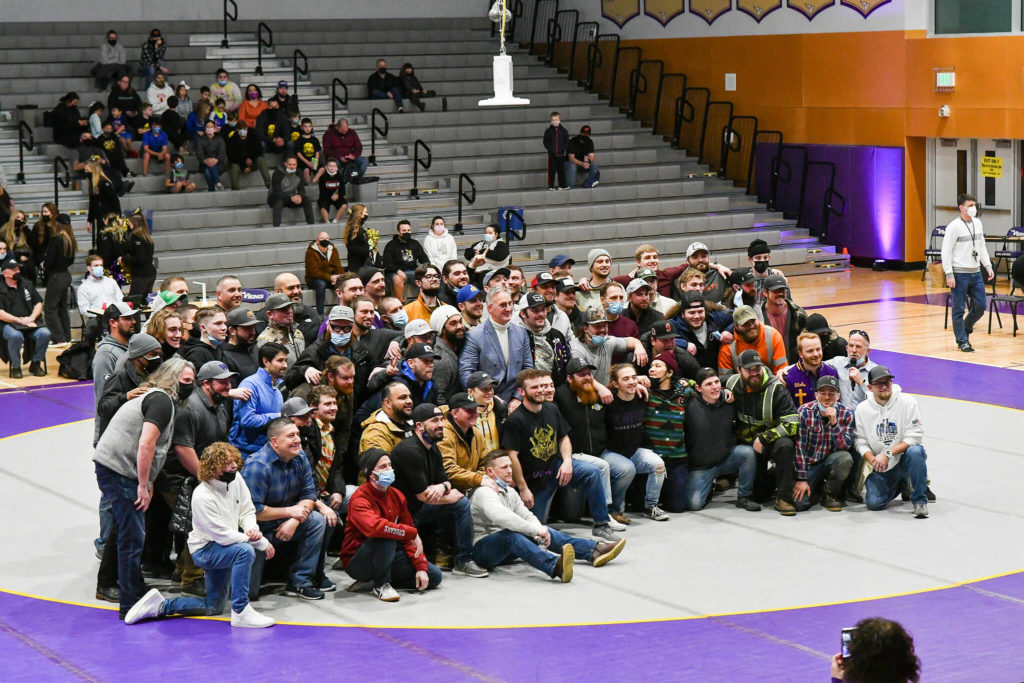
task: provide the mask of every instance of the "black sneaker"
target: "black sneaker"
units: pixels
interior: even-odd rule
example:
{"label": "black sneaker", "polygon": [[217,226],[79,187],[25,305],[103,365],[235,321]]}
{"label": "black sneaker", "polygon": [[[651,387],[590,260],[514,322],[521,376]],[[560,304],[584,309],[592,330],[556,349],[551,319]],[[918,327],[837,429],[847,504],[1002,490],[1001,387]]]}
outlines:
{"label": "black sneaker", "polygon": [[170,580],[172,577],[174,570],[173,565],[157,564],[143,564],[141,569],[142,573],[145,578],[152,578]]}
{"label": "black sneaker", "polygon": [[961,352],[974,352],[975,350],[969,341],[959,344],[958,347]]}
{"label": "black sneaker", "polygon": [[36,377],[43,377],[47,374],[41,362],[33,361],[30,363],[29,370],[30,374]]}
{"label": "black sneaker", "polygon": [[749,497],[738,497],[734,505],[738,508],[752,512],[761,510],[762,506],[749,498]]}
{"label": "black sneaker", "polygon": [[289,583],[284,589],[283,594],[289,596],[302,598],[308,600],[322,600],[325,596],[323,591],[310,585],[297,588]]}
{"label": "black sneaker", "polygon": [[10,369],[10,377],[13,379],[23,379],[23,373],[20,367]]}
{"label": "black sneaker", "polygon": [[107,588],[97,586],[95,597],[98,600],[119,604],[120,600],[120,594],[119,587],[116,586]]}

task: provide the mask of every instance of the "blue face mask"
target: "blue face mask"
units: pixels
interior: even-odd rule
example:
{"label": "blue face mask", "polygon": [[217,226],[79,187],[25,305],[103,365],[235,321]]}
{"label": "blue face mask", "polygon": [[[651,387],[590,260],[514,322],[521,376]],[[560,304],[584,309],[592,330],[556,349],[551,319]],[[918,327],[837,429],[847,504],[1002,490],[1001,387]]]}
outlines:
{"label": "blue face mask", "polygon": [[495,483],[502,489],[506,489],[510,486],[507,482],[500,478],[495,478]]}
{"label": "blue face mask", "polygon": [[161,127],[157,126],[153,126],[151,130],[155,134],[159,134],[161,131]]}
{"label": "blue face mask", "polygon": [[490,234],[485,234],[483,237],[483,242],[486,244],[492,243],[494,239],[494,235]]}
{"label": "blue face mask", "polygon": [[211,336],[209,339],[212,346],[216,347],[220,347],[224,342],[224,340],[220,340],[216,339]]}
{"label": "blue face mask", "polygon": [[386,488],[393,484],[395,480],[395,474],[393,469],[388,469],[390,470],[374,472],[377,478],[377,483],[381,486]]}
{"label": "blue face mask", "polygon": [[341,333],[331,332],[331,342],[334,347],[339,348],[347,347],[351,337],[351,332],[345,333]]}
{"label": "blue face mask", "polygon": [[607,306],[607,312],[612,315],[617,315],[621,314],[625,310],[625,306],[624,302],[610,302]]}
{"label": "blue face mask", "polygon": [[98,279],[102,278],[104,274],[104,268],[101,266],[96,266],[91,269],[92,276]]}
{"label": "blue face mask", "polygon": [[392,323],[396,329],[404,329],[409,320],[408,314],[404,309],[400,309],[391,316]]}
{"label": "blue face mask", "polygon": [[607,336],[603,335],[593,335],[591,338],[592,343],[596,345],[596,346],[600,346],[604,344],[607,340]]}

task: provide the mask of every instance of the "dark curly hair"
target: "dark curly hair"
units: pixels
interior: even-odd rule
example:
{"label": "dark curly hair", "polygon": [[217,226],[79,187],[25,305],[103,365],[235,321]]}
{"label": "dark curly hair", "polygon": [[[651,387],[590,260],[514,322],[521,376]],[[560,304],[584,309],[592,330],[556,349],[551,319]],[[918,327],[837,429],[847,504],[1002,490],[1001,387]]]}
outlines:
{"label": "dark curly hair", "polygon": [[844,668],[844,680],[853,683],[915,683],[919,680],[921,664],[915,653],[913,639],[899,623],[881,618],[870,618],[859,621],[850,643],[850,657],[846,660]]}

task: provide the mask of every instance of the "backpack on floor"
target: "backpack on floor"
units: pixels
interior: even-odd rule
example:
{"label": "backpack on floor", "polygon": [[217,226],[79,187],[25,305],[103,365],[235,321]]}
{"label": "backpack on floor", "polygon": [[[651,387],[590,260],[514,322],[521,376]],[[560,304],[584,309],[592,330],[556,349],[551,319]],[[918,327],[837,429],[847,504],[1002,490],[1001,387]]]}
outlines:
{"label": "backpack on floor", "polygon": [[59,365],[58,375],[69,379],[81,381],[93,379],[92,372],[92,363],[95,352],[93,345],[86,341],[78,341],[59,355],[56,359]]}

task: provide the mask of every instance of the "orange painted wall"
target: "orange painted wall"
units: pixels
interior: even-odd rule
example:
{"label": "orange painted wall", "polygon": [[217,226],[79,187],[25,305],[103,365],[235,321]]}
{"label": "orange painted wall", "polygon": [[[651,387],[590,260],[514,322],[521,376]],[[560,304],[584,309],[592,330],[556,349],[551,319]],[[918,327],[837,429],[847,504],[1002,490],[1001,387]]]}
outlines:
{"label": "orange painted wall", "polygon": [[[927,38],[923,32],[883,31],[871,32],[663,39],[623,42],[641,47],[645,58],[664,60],[668,72],[683,71],[691,85],[709,87],[713,98],[733,101],[737,115],[757,115],[761,129],[782,130],[787,141],[820,144],[905,146],[906,150],[906,260],[922,260],[927,228],[924,223],[926,179],[925,137],[1024,138],[1024,36]],[[958,87],[954,93],[934,93],[935,67],[956,67]],[[737,73],[737,91],[724,92],[724,73]],[[949,104],[953,114],[946,120],[936,114],[942,104]]]}

